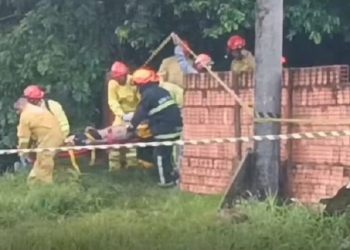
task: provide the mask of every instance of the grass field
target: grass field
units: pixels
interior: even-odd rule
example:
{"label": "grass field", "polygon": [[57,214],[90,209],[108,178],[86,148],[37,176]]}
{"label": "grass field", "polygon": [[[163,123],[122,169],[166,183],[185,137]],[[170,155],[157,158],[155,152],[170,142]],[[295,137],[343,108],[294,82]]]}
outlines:
{"label": "grass field", "polygon": [[97,171],[83,176],[79,179],[68,173],[58,173],[55,185],[43,187],[28,188],[25,183],[26,175],[8,176],[0,179],[0,249],[13,250],[81,250],[152,249],[183,250],[212,250],[216,249],[249,250],[275,249],[282,250],[313,250],[350,249],[350,242],[347,238],[350,234],[350,224],[346,217],[332,218],[323,218],[318,214],[300,206],[275,207],[268,203],[244,205],[240,209],[250,217],[246,222],[235,224],[218,219],[216,211],[220,197],[194,195],[182,193],[177,189],[165,190],[159,189],[145,173],[138,171],[127,171],[115,176],[103,171]]}

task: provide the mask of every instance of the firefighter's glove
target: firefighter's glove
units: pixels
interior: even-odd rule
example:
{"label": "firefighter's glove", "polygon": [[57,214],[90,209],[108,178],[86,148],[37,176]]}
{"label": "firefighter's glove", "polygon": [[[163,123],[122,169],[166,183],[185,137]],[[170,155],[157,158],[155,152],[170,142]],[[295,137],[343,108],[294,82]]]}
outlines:
{"label": "firefighter's glove", "polygon": [[134,112],[132,112],[122,115],[122,120],[125,122],[130,122],[134,115]]}

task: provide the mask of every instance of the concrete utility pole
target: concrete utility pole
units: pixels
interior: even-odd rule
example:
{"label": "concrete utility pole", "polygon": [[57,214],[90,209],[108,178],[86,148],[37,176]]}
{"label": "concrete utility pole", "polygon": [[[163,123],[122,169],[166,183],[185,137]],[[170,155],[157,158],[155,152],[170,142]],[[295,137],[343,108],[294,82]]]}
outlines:
{"label": "concrete utility pole", "polygon": [[[283,25],[283,0],[256,0],[255,45],[256,68],[255,73],[255,112],[271,113],[280,117],[281,113],[281,101],[282,67],[281,59],[282,55]],[[274,194],[278,192],[280,158],[280,141],[271,141],[266,140],[262,141],[256,141],[255,146],[256,166],[256,189]],[[269,135],[280,134],[281,128],[279,123],[256,123],[254,127],[254,135]]]}

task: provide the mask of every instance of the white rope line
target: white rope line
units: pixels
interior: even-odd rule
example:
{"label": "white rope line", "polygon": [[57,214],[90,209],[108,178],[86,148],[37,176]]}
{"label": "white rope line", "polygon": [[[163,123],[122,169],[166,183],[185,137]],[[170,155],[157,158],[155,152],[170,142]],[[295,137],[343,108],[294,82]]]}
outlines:
{"label": "white rope line", "polygon": [[74,146],[54,148],[47,148],[25,149],[4,149],[0,150],[0,155],[6,154],[21,153],[36,153],[45,151],[49,151],[53,152],[58,151],[81,150],[88,149],[86,150],[99,149],[105,150],[108,149],[130,148],[143,147],[147,147],[149,146],[154,147],[161,146],[184,145],[203,145],[221,143],[234,143],[242,141],[243,142],[269,140],[277,140],[300,139],[313,139],[329,137],[335,137],[350,136],[350,130],[340,130],[338,131],[322,131],[316,132],[294,133],[290,134],[268,135],[257,135],[249,137],[218,138],[209,139],[191,140],[184,141],[184,140],[171,141],[157,142],[145,142],[118,144],[101,145],[79,146]]}

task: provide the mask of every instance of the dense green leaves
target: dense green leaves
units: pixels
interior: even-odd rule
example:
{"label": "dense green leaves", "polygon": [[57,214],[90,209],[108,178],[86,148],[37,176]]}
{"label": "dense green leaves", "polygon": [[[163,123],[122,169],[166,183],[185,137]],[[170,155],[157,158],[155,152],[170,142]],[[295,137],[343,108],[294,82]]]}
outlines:
{"label": "dense green leaves", "polygon": [[335,14],[336,12],[336,8],[342,8],[341,6],[334,6],[335,8],[332,8],[332,0],[319,1],[305,0],[300,0],[298,1],[290,1],[290,5],[287,5],[286,9],[285,16],[288,26],[288,31],[287,38],[292,39],[298,32],[304,32],[310,36],[308,37],[316,43],[320,45],[323,35],[329,35],[336,32],[340,31],[340,20],[339,16]]}
{"label": "dense green leaves", "polygon": [[61,101],[70,118],[75,117],[70,122],[88,121],[92,119],[96,113],[95,106],[95,99],[100,98],[104,80],[104,71],[108,64],[109,52],[106,48],[113,46],[101,38],[105,33],[101,31],[106,27],[99,3],[95,1],[62,1],[59,5],[49,1],[42,1],[37,3],[36,7],[28,12],[18,25],[14,26],[11,32],[1,33],[0,48],[0,73],[1,77],[0,90],[5,98],[0,99],[5,111],[0,114],[0,120],[4,121],[5,130],[2,130],[2,136],[5,140],[8,135],[8,128],[12,131],[12,127],[16,122],[15,116],[9,116],[13,111],[11,107],[16,97],[20,96],[23,88],[30,83],[37,83],[43,87],[50,86],[51,96]]}
{"label": "dense green leaves", "polygon": [[[225,49],[223,38],[231,33],[254,30],[254,0],[165,0],[161,1],[157,0],[0,0],[0,90],[3,96],[0,101],[0,129],[1,145],[15,146],[14,134],[17,117],[14,113],[12,106],[16,98],[21,95],[23,88],[31,83],[37,83],[46,88],[50,95],[61,102],[74,126],[84,125],[100,119],[99,114],[105,73],[113,60],[123,60],[132,66],[140,65],[147,57],[152,49],[173,30],[191,41],[196,41],[196,48],[201,48],[209,41],[215,46],[218,57]],[[323,37],[342,32],[349,35],[350,22],[348,12],[350,5],[348,0],[285,0],[285,34],[291,40],[297,33],[305,33],[316,43],[320,43]]]}

